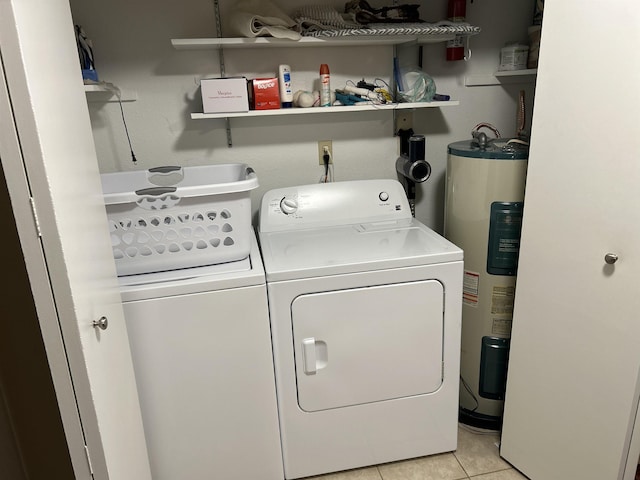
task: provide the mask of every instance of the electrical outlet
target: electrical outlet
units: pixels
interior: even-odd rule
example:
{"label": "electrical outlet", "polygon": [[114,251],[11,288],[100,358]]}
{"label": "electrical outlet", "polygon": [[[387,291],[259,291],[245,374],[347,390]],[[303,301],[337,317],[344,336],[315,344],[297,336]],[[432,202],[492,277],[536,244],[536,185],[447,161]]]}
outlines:
{"label": "electrical outlet", "polygon": [[412,128],[413,124],[413,112],[406,110],[402,110],[396,113],[396,119],[395,131],[397,132],[400,130],[408,130]]}
{"label": "electrical outlet", "polygon": [[324,140],[318,142],[318,149],[319,165],[324,165],[324,161],[323,157],[325,152],[325,147],[327,148],[328,152],[330,155],[330,161],[329,159],[330,164],[333,164],[332,144],[332,140]]}

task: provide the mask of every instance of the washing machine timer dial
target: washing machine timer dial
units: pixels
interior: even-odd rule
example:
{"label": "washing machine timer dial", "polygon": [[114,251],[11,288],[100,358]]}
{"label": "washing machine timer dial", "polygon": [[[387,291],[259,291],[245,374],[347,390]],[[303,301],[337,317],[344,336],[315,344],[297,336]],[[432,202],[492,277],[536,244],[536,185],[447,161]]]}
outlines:
{"label": "washing machine timer dial", "polygon": [[297,199],[285,196],[281,199],[280,203],[280,207],[281,211],[287,215],[290,215],[294,213],[298,210],[298,203]]}
{"label": "washing machine timer dial", "polygon": [[389,200],[389,194],[385,191],[383,191],[379,193],[379,197],[380,201],[385,202]]}

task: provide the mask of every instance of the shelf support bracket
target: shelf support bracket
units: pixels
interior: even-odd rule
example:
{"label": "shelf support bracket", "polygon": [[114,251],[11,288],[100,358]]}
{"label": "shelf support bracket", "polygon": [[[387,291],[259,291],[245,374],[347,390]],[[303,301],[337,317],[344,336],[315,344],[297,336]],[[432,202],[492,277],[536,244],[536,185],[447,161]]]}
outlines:
{"label": "shelf support bracket", "polygon": [[[213,0],[215,19],[216,23],[217,37],[222,39],[221,14],[220,16],[219,0]],[[220,75],[223,79],[226,75],[225,63],[224,56],[224,51],[221,45],[218,52],[219,54],[219,59]],[[230,120],[229,117],[225,118],[225,122],[227,141],[228,148],[231,148],[233,145]]]}
{"label": "shelf support bracket", "polygon": [[[392,49],[393,61],[393,70],[391,78],[391,91],[390,93],[394,102],[398,102],[398,86],[396,80],[396,73],[395,69],[398,64],[398,50],[397,45],[394,44]],[[396,129],[397,121],[397,116],[395,108],[393,111],[392,126],[393,130],[392,135],[394,138],[397,134],[397,127]],[[395,0],[394,1],[395,6]]]}
{"label": "shelf support bracket", "polygon": [[231,148],[233,145],[231,130],[230,122],[230,118],[226,116],[225,120],[226,126],[227,142],[228,148]]}

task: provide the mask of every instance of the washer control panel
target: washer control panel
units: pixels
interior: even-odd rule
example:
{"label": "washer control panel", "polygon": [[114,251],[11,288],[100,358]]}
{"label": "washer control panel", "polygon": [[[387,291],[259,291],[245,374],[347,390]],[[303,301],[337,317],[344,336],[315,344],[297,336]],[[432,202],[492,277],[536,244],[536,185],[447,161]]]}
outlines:
{"label": "washer control panel", "polygon": [[372,180],[350,181],[307,185],[271,190],[264,194],[261,205],[259,230],[264,232],[325,226],[332,226],[377,222],[412,218],[404,189],[397,180],[386,180]]}

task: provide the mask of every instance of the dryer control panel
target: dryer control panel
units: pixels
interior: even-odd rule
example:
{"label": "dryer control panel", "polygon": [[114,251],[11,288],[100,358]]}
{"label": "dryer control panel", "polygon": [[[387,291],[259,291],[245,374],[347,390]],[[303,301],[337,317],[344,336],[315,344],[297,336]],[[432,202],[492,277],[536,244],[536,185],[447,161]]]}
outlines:
{"label": "dryer control panel", "polygon": [[314,184],[271,190],[264,194],[261,205],[259,227],[260,232],[267,232],[327,226],[334,226],[404,220],[409,220],[413,217],[402,185],[397,180],[383,179]]}

